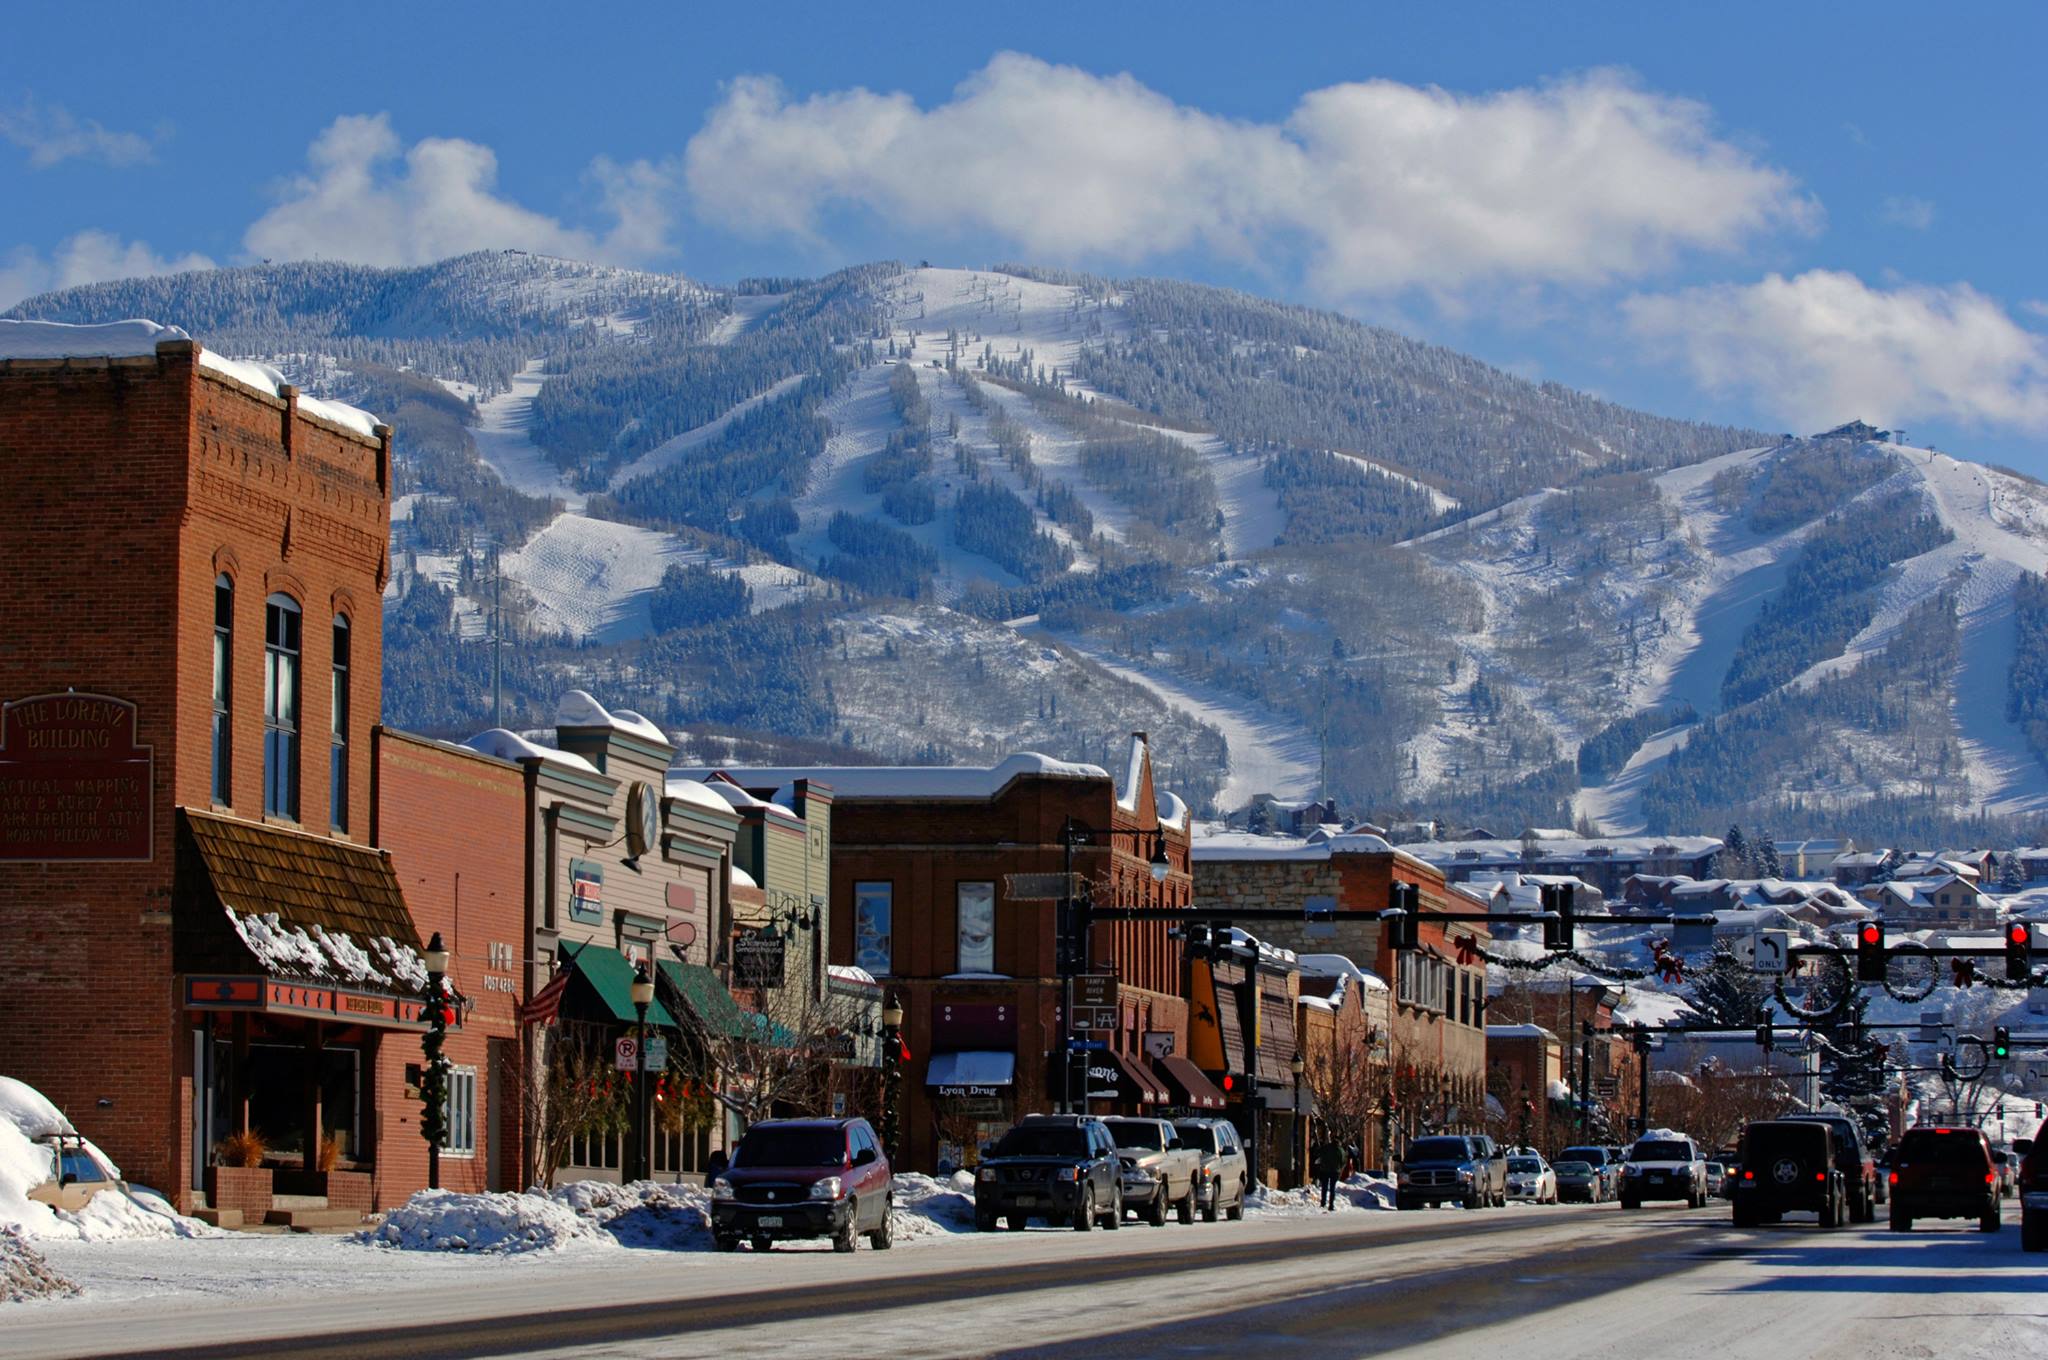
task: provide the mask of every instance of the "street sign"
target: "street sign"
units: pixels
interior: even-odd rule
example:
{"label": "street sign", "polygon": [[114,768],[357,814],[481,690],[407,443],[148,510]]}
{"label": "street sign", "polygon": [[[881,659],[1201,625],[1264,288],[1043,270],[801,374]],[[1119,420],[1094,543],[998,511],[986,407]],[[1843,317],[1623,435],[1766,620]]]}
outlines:
{"label": "street sign", "polygon": [[1080,875],[1058,872],[1023,872],[1004,875],[1004,898],[1010,901],[1058,901],[1081,896]]}
{"label": "street sign", "polygon": [[1754,932],[1752,946],[1754,967],[1757,972],[1773,975],[1782,975],[1786,972],[1790,939],[1790,932],[1785,930],[1762,929]]}
{"label": "street sign", "polygon": [[635,1071],[638,1066],[639,1044],[634,1036],[622,1036],[615,1041],[615,1069],[622,1071]]}
{"label": "street sign", "polygon": [[666,1038],[661,1036],[650,1036],[644,1043],[646,1069],[650,1071],[658,1071],[666,1068],[668,1061],[668,1043]]}
{"label": "street sign", "polygon": [[1076,1008],[1089,1007],[1114,1009],[1119,1003],[1119,981],[1115,976],[1106,974],[1088,974],[1077,976],[1073,979],[1073,995]]}
{"label": "street sign", "polygon": [[1070,1039],[1067,1046],[1070,1051],[1095,1051],[1106,1050],[1108,1046],[1105,1041],[1080,1039]]}

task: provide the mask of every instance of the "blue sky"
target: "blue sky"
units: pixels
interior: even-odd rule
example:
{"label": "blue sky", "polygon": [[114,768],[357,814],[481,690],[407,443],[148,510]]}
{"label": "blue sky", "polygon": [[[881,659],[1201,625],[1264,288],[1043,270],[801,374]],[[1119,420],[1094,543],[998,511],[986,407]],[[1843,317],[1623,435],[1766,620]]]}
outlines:
{"label": "blue sky", "polygon": [[724,280],[888,257],[977,264],[1006,260],[1201,279],[1338,309],[1659,412],[1798,430],[1864,415],[1954,450],[2048,476],[2048,286],[2039,263],[2048,214],[2039,54],[2048,48],[2048,13],[2035,5],[1599,5],[1172,5],[605,7],[470,5],[237,8],[201,5],[110,10],[88,43],[64,6],[16,8],[0,64],[0,304],[56,284],[175,266],[311,255],[399,264],[493,244],[551,249]]}

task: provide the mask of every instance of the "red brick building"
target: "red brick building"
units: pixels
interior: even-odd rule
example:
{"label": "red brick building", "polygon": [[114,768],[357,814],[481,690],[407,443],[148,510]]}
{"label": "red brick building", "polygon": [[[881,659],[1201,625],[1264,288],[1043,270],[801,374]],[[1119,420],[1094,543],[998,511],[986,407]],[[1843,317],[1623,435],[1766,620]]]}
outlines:
{"label": "red brick building", "polygon": [[379,1130],[404,1096],[378,1079],[385,1048],[417,1047],[420,956],[391,860],[371,847],[371,731],[378,715],[391,432],[355,409],[304,399],[271,370],[214,357],[179,333],[138,321],[90,328],[0,321],[0,450],[12,538],[0,617],[0,887],[18,905],[0,939],[0,1026],[8,1071],[45,1091],[134,1178],[193,1205],[221,1137],[252,1126],[270,1137],[273,1164],[342,1207],[367,1206],[388,1138]]}
{"label": "red brick building", "polygon": [[[1089,967],[1117,979],[1115,1004],[1099,1013],[1102,1048],[1085,1062],[1060,1060],[1062,988],[1057,959],[1057,901],[1010,896],[1010,875],[1064,873],[1068,821],[1085,832],[1071,853],[1098,906],[1187,906],[1192,898],[1187,810],[1177,797],[1152,789],[1148,742],[1135,734],[1121,784],[1100,768],[1021,753],[989,768],[726,769],[723,774],[758,797],[772,799],[804,778],[833,791],[829,946],[831,962],[865,969],[903,1006],[909,1060],[901,1084],[899,1168],[930,1171],[943,1159],[964,1164],[1022,1113],[1050,1111],[1068,1094],[1098,1113],[1171,1110],[1182,1098],[1147,1052],[1185,1052],[1188,1010],[1181,993],[1182,951],[1167,922],[1097,922],[1089,935]],[[1151,861],[1163,851],[1167,873],[1155,880]],[[706,778],[714,771],[677,771],[677,778]]]}

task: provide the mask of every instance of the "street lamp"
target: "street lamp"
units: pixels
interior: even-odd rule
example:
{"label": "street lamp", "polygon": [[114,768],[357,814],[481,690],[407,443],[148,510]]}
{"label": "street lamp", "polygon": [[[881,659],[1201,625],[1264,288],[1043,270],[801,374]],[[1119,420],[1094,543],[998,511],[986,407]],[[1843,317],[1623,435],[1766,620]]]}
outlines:
{"label": "street lamp", "polygon": [[905,1016],[899,997],[893,997],[886,1001],[881,1014],[883,1033],[883,1143],[893,1168],[899,1155],[898,1138],[899,1131],[898,1090],[901,1077],[900,1063],[902,1050],[901,1031]]}
{"label": "street lamp", "polygon": [[440,1150],[447,1137],[447,1060],[444,1054],[446,1032],[451,1016],[445,995],[445,977],[451,958],[438,931],[433,933],[422,958],[427,972],[425,1014],[426,1027],[422,1040],[424,1061],[421,1084],[422,1113],[421,1132],[428,1145],[428,1189],[439,1190]]}
{"label": "street lamp", "polygon": [[1299,1183],[1306,1184],[1305,1165],[1305,1150],[1308,1139],[1308,1120],[1303,1109],[1302,1091],[1305,1063],[1298,1050],[1290,1061],[1289,1065],[1293,1080],[1293,1097],[1294,1113],[1298,1132],[1294,1140],[1293,1157]]}
{"label": "street lamp", "polygon": [[634,978],[630,988],[630,996],[636,1012],[639,1036],[636,1060],[637,1065],[635,1102],[634,1151],[629,1170],[631,1180],[645,1180],[649,1175],[648,1081],[647,1076],[647,1012],[654,998],[654,984],[646,961],[642,960],[636,966]]}

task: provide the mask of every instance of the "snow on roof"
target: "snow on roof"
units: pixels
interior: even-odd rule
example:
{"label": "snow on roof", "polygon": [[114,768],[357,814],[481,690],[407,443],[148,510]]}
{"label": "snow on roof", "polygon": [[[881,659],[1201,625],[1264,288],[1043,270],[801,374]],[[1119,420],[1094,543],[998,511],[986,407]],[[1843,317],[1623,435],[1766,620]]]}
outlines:
{"label": "snow on roof", "polygon": [[1191,858],[1197,862],[1326,861],[1336,854],[1386,854],[1417,868],[1431,868],[1429,862],[1404,849],[1397,849],[1379,835],[1360,832],[1348,832],[1333,836],[1298,837],[1263,835],[1247,832],[1225,832],[1196,840],[1191,847]]}
{"label": "snow on roof", "polygon": [[1333,953],[1302,953],[1296,957],[1302,972],[1322,976],[1336,976],[1347,977],[1356,981],[1367,990],[1388,990],[1388,984],[1376,973],[1357,964],[1347,956]]}
{"label": "snow on roof", "polygon": [[[1627,837],[1537,839],[1533,844],[1538,860],[1568,860],[1597,857],[1608,859],[1651,859],[1674,855],[1690,858],[1718,850],[1724,844],[1719,838],[1699,836],[1643,836]],[[1403,847],[1429,862],[1440,863],[1462,856],[1469,859],[1494,858],[1517,861],[1525,859],[1522,841],[1496,838],[1415,842]]]}
{"label": "snow on roof", "polygon": [[191,338],[184,329],[140,318],[107,323],[77,324],[38,320],[0,320],[0,359],[55,359],[73,357],[103,357],[112,358],[152,356],[159,341],[183,341]]}
{"label": "snow on roof", "polygon": [[1552,1032],[1538,1025],[1529,1023],[1509,1024],[1489,1024],[1485,1025],[1485,1034],[1489,1040],[1496,1038],[1542,1038],[1555,1041],[1557,1036]]}
{"label": "snow on roof", "polygon": [[1189,811],[1187,804],[1175,793],[1161,790],[1157,794],[1157,816],[1160,824],[1170,830],[1178,832],[1186,830]]}
{"label": "snow on roof", "polygon": [[631,734],[663,746],[671,746],[666,736],[651,721],[631,710],[609,711],[587,691],[574,689],[564,694],[557,705],[556,724],[561,727],[606,727]]}
{"label": "snow on roof", "polygon": [[[1099,766],[1064,762],[1036,752],[1016,753],[992,767],[857,766],[849,767],[773,767],[725,768],[724,773],[748,788],[779,788],[802,778],[831,785],[837,801],[930,798],[990,799],[1017,778],[1029,776],[1066,779],[1107,780],[1110,775]],[[672,768],[669,778],[702,780],[721,771],[706,768],[692,769]]]}
{"label": "snow on roof", "polygon": [[308,976],[387,986],[423,987],[427,980],[424,962],[412,947],[382,936],[359,942],[347,932],[284,923],[279,913],[241,913],[226,907],[228,920],[253,955],[268,968],[291,976]]}
{"label": "snow on roof", "polygon": [[736,888],[759,889],[759,884],[750,873],[736,863],[730,865],[729,874],[729,885]]}
{"label": "snow on roof", "polygon": [[37,1089],[12,1077],[0,1076],[0,1119],[9,1122],[26,1138],[35,1139],[57,1134],[75,1134],[76,1130],[62,1112]]}
{"label": "snow on roof", "polygon": [[[185,329],[139,318],[115,322],[83,325],[51,321],[0,320],[0,359],[49,359],[79,357],[127,358],[154,355],[158,342],[191,340]],[[198,359],[199,365],[278,398],[290,381],[275,367],[251,360],[233,359],[201,347]],[[300,394],[297,405],[303,413],[329,421],[367,439],[377,440],[378,418],[353,406]]]}
{"label": "snow on roof", "polygon": [[1134,812],[1137,806],[1139,787],[1143,777],[1148,744],[1144,737],[1134,733],[1129,742],[1123,779],[1120,784],[1116,800],[1118,807],[1125,812]]}
{"label": "snow on roof", "polygon": [[724,774],[717,774],[701,782],[670,779],[671,792],[680,787],[704,790],[734,808],[758,809],[796,821],[802,821],[791,808],[779,802],[758,798]]}
{"label": "snow on roof", "polygon": [[877,979],[865,969],[856,966],[838,965],[827,965],[827,976],[837,980],[872,986],[879,986]]}
{"label": "snow on roof", "polygon": [[665,782],[665,792],[670,798],[730,816],[734,807],[731,801],[705,784],[694,780],[681,780],[670,777]]}
{"label": "snow on roof", "polygon": [[1622,999],[1614,1008],[1614,1018],[1617,1024],[1642,1024],[1652,1027],[1664,1027],[1696,1014],[1695,1008],[1679,996],[1632,985],[1626,991]]}
{"label": "snow on roof", "polygon": [[506,729],[495,728],[473,736],[461,745],[499,759],[516,762],[531,759],[545,760],[592,774],[598,774],[596,767],[581,756],[536,744]]}

